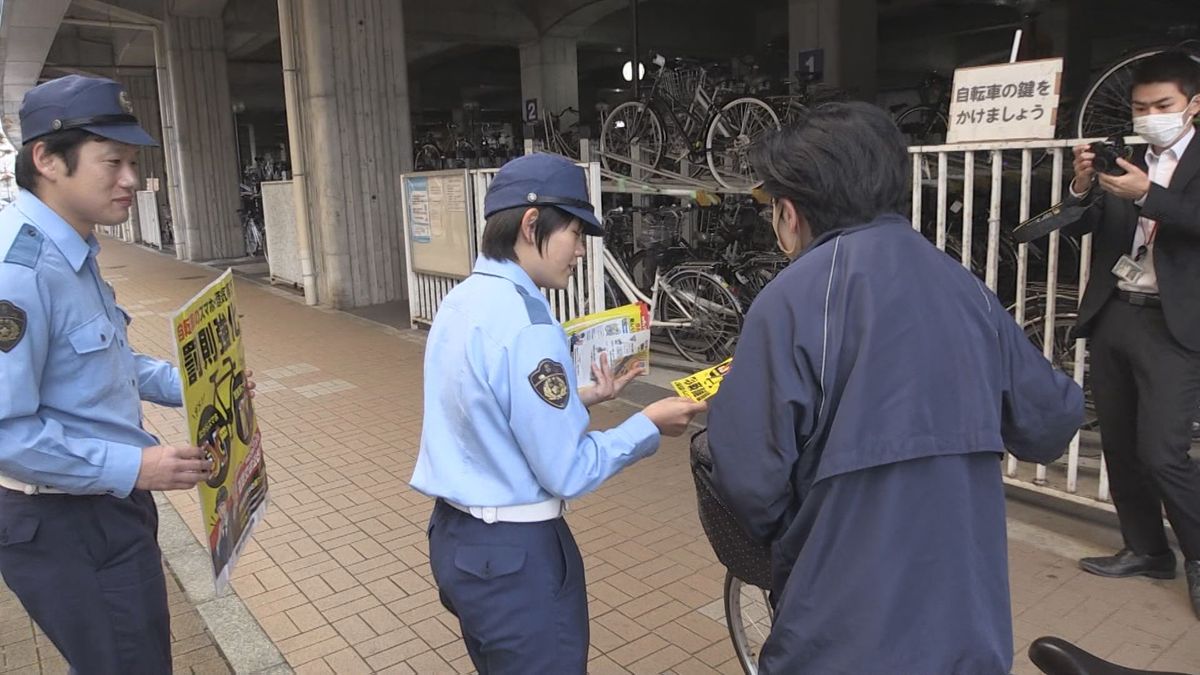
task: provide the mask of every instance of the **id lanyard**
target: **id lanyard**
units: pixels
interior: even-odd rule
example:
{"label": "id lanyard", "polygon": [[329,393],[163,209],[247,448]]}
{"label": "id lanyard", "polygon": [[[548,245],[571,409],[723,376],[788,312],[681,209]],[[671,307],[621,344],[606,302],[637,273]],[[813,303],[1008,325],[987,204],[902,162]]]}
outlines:
{"label": "id lanyard", "polygon": [[1146,237],[1144,243],[1138,249],[1133,261],[1140,263],[1146,256],[1156,237],[1158,228],[1158,221],[1152,221],[1147,234],[1145,228],[1141,228]]}

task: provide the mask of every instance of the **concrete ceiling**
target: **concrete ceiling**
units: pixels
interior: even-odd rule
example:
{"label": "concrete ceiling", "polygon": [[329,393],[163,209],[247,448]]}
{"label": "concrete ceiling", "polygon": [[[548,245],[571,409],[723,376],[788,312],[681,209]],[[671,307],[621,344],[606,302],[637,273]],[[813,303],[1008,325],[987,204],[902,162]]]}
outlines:
{"label": "concrete ceiling", "polygon": [[70,0],[4,0],[0,6],[0,61],[3,65],[0,75],[0,90],[2,94],[2,122],[3,130],[15,147],[20,145],[19,121],[17,116],[24,94],[38,82],[45,60],[69,4]]}
{"label": "concrete ceiling", "polygon": [[[247,109],[278,110],[283,108],[276,0],[1,0],[0,44],[5,110],[14,112],[22,94],[41,75],[52,76],[67,72],[113,73],[118,68],[136,69],[154,66],[153,33],[124,26],[161,26],[165,11],[223,18],[233,99],[246,103]],[[441,107],[471,92],[507,107],[519,83],[515,53],[518,45],[547,36],[571,37],[579,42],[580,90],[615,90],[625,85],[616,75],[629,54],[630,0],[405,0],[405,42],[411,79],[422,107]],[[1083,4],[1097,40],[1110,40],[1104,32],[1120,31],[1126,47],[1132,46],[1131,31],[1149,39],[1165,23],[1200,22],[1200,2],[1189,0],[879,0],[880,40],[905,56],[881,65],[881,69],[906,68],[896,79],[909,78],[928,67],[922,45],[946,47],[938,57],[951,63],[958,52],[1000,49],[1023,10]],[[639,0],[641,49],[718,60],[741,54],[762,54],[770,41],[786,43],[787,0]],[[63,15],[91,24],[58,24]],[[787,57],[785,49],[769,58]]]}

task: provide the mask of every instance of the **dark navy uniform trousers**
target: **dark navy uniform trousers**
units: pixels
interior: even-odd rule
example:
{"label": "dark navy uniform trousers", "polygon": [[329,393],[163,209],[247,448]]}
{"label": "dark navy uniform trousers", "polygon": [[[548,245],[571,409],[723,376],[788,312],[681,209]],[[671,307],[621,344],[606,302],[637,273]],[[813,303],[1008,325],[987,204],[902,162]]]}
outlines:
{"label": "dark navy uniform trousers", "polygon": [[583,564],[579,550],[564,518],[534,523],[487,523],[437,500],[429,527],[431,567],[444,605],[459,619],[467,650],[480,675],[533,674],[573,675],[586,673],[589,639],[588,613]]}
{"label": "dark navy uniform trousers", "polygon": [[31,495],[0,488],[0,575],[38,625],[65,657],[73,672],[85,674],[155,674],[171,672],[170,627],[165,581],[157,538],[158,513],[150,492],[136,490],[126,499],[111,496]]}

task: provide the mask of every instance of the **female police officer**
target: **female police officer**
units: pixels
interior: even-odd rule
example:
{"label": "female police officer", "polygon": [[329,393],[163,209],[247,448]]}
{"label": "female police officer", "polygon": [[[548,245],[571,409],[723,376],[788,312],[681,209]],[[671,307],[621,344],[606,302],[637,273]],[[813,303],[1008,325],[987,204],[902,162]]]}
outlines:
{"label": "female police officer", "polygon": [[446,295],[431,329],[425,359],[425,416],[419,455],[412,480],[413,488],[437,498],[429,527],[431,566],[444,604],[459,618],[467,649],[479,673],[584,673],[588,649],[588,617],[582,558],[563,516],[565,500],[588,493],[626,466],[656,451],[660,434],[679,435],[703,405],[676,398],[660,400],[611,430],[589,432],[587,406],[615,395],[628,379],[614,383],[606,365],[598,374],[598,384],[577,391],[567,340],[538,287],[564,289],[583,249],[583,236],[603,234],[588,198],[583,170],[562,157],[537,153],[514,160],[500,169],[485,198],[486,223],[481,255],[471,276]]}
{"label": "female police officer", "polygon": [[804,120],[763,141],[751,158],[775,204],[773,222],[781,249],[794,261],[754,300],[729,373],[711,404],[709,439],[715,488],[749,533],[772,545],[774,622],[760,658],[760,673],[890,675],[895,673],[998,675],[1010,672],[1013,650],[1008,585],[1004,495],[998,459],[1006,448],[1025,461],[1048,462],[1060,456],[1083,419],[1083,393],[1074,382],[1050,366],[992,294],[969,271],[929,244],[899,212],[907,192],[906,153],[899,130],[882,110],[864,103],[819,106]]}

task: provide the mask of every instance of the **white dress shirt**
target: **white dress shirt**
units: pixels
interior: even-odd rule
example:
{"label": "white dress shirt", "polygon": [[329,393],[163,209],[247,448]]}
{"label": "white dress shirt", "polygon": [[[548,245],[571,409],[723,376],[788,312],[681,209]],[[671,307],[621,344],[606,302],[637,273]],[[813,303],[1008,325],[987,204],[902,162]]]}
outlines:
{"label": "white dress shirt", "polygon": [[[1182,156],[1196,135],[1195,129],[1191,128],[1184,136],[1171,147],[1157,154],[1152,147],[1147,147],[1145,156],[1148,176],[1152,182],[1167,188]],[[1118,288],[1125,291],[1157,295],[1159,292],[1154,261],[1154,250],[1155,244],[1152,240],[1147,247],[1147,253],[1139,262],[1144,271],[1136,283],[1118,281]],[[1136,259],[1138,250],[1145,245],[1156,228],[1158,223],[1148,218],[1140,217],[1137,226],[1129,256]],[[1076,193],[1072,184],[1068,189],[1075,198],[1083,198],[1087,193]],[[1134,203],[1141,207],[1148,195],[1145,195]]]}

